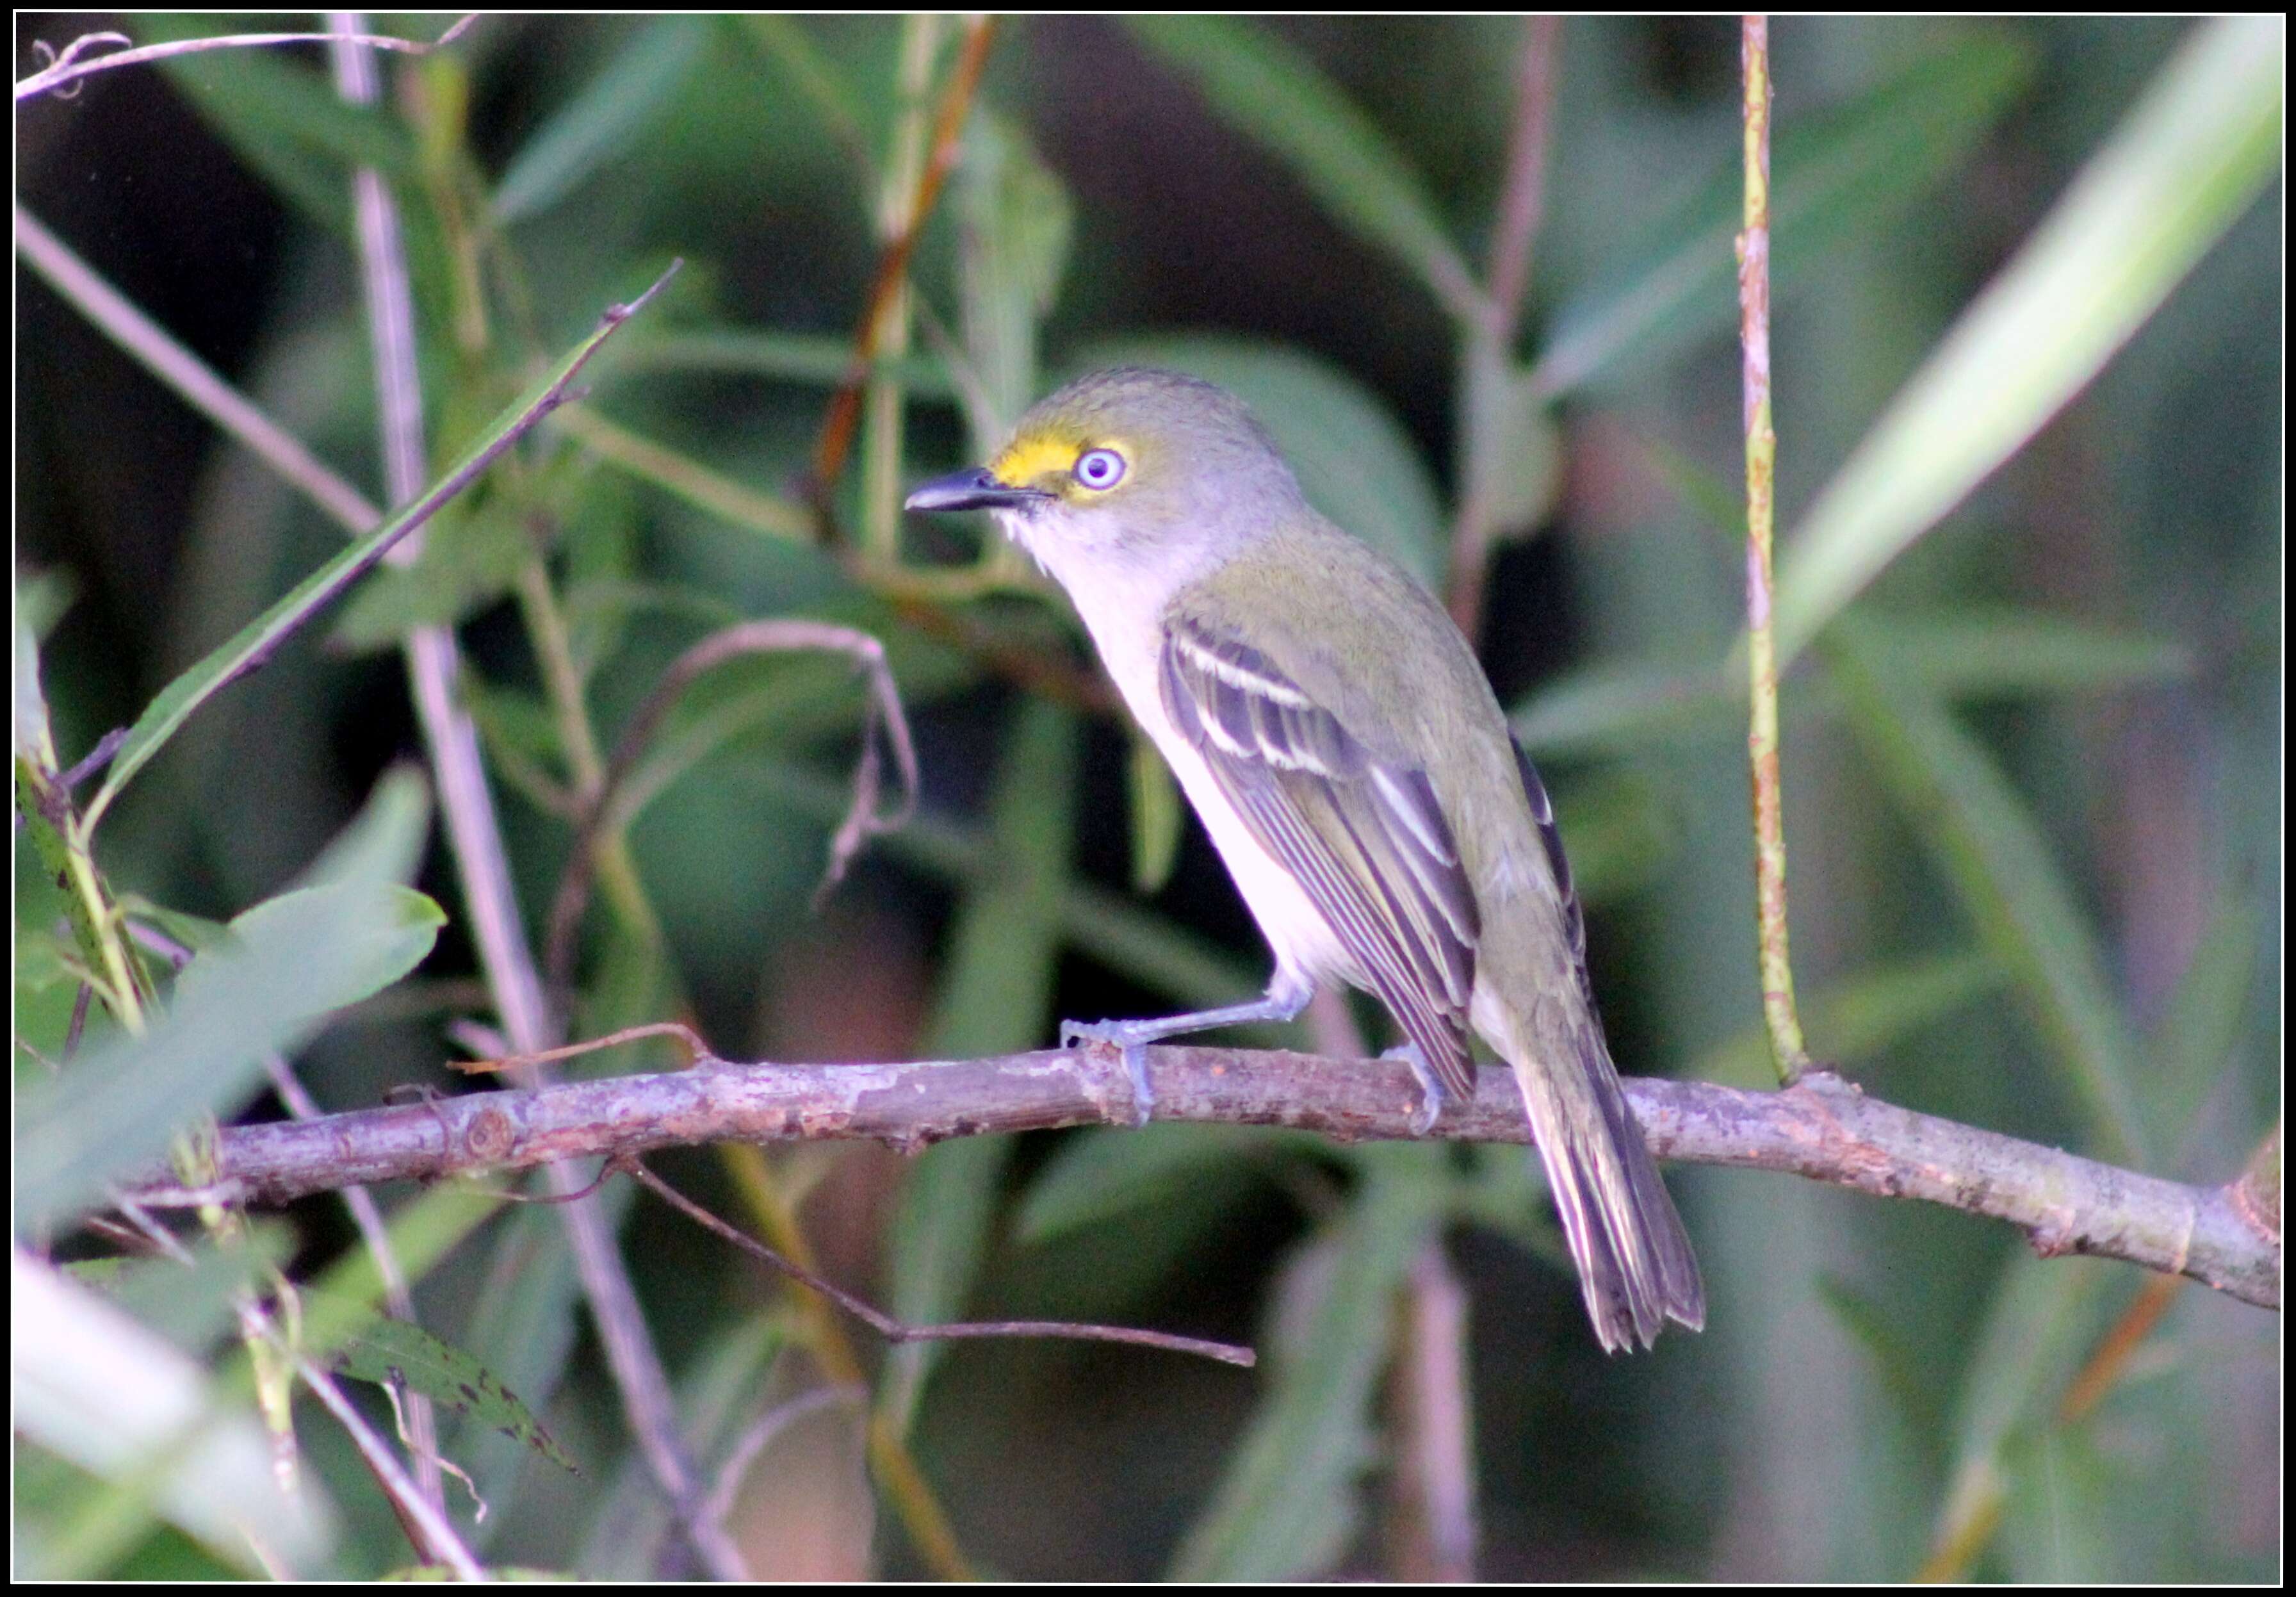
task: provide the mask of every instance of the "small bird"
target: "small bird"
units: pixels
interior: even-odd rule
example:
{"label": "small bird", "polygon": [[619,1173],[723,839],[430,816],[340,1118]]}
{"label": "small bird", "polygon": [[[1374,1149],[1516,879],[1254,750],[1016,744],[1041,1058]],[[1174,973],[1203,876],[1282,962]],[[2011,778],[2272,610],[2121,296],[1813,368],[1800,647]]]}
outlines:
{"label": "small bird", "polygon": [[987,510],[1069,594],[1124,701],[1169,764],[1273,950],[1275,974],[1260,1001],[1155,1019],[1063,1025],[1062,1041],[1102,1040],[1121,1048],[1143,1123],[1152,1102],[1144,1045],[1176,1033],[1298,1016],[1321,982],[1341,980],[1376,994],[1398,1023],[1423,1096],[1413,1124],[1423,1134],[1449,1099],[1473,1096],[1470,1025],[1513,1067],[1597,1336],[1607,1350],[1651,1345],[1667,1320],[1702,1326],[1703,1288],[1690,1243],[1620,1088],[1593,1003],[1582,918],[1545,788],[1511,732],[1471,647],[1441,606],[1404,571],[1313,510],[1269,437],[1233,394],[1166,370],[1121,366],[1080,378],[1036,405],[994,461],[922,484],[906,502],[917,511]]}

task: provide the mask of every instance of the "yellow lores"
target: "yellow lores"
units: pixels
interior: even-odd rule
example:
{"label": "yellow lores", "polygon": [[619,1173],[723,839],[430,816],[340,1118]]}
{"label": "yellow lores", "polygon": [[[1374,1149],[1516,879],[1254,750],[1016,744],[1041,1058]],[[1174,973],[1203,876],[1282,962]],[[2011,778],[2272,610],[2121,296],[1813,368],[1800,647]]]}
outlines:
{"label": "yellow lores", "polygon": [[914,510],[988,509],[1069,593],[1128,705],[1169,763],[1273,949],[1275,972],[1261,1001],[1167,1018],[1062,1025],[1063,1041],[1103,1040],[1122,1049],[1142,1123],[1152,1105],[1144,1045],[1171,1034],[1298,1015],[1320,982],[1341,981],[1376,993],[1410,1041],[1406,1053],[1423,1090],[1415,1127],[1429,1130],[1448,1098],[1473,1095],[1471,1029],[1512,1066],[1598,1337],[1608,1349],[1650,1345],[1667,1321],[1702,1324],[1703,1288],[1687,1238],[1623,1096],[1592,1003],[1581,917],[1544,786],[1512,737],[1471,649],[1440,607],[1406,573],[1311,509],[1265,432],[1231,394],[1175,373],[1124,367],[1082,378],[1037,405],[992,464],[925,483],[907,501]]}

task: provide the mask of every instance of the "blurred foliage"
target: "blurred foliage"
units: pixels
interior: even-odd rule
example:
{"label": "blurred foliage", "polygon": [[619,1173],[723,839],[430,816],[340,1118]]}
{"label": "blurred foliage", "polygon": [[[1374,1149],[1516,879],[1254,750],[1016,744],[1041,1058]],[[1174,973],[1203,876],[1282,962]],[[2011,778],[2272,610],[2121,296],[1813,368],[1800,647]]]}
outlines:
{"label": "blurred foliage", "polygon": [[[1513,346],[1475,354],[1522,29],[1515,20],[1007,19],[828,506],[843,541],[824,547],[806,473],[872,277],[929,155],[932,117],[967,26],[952,18],[488,18],[445,52],[383,62],[384,99],[348,106],[311,50],[213,52],[19,108],[19,202],[290,432],[374,493],[375,403],[349,175],[371,166],[403,215],[431,459],[441,465],[674,254],[690,263],[586,374],[584,402],[559,414],[430,528],[422,561],[369,580],[316,628],[297,586],[348,557],[340,534],[104,341],[45,281],[20,271],[16,740],[20,788],[53,790],[106,730],[166,711],[87,823],[20,827],[15,866],[19,1240],[106,1252],[73,1218],[105,1179],[252,1107],[267,1050],[295,1048],[313,1093],[348,1108],[413,1082],[455,1091],[439,1018],[343,1008],[420,961],[430,977],[474,968],[454,865],[410,777],[383,773],[420,753],[399,663],[411,627],[458,627],[520,899],[537,935],[569,850],[568,798],[685,646],[731,619],[806,613],[884,639],[920,739],[926,807],[809,912],[865,700],[837,663],[752,661],[686,694],[636,766],[602,856],[576,1003],[584,1029],[692,1016],[728,1058],[957,1057],[1049,1041],[1062,1017],[1230,1002],[1253,992],[1265,956],[1194,823],[1124,731],[1037,694],[1086,658],[1063,605],[992,536],[900,523],[900,487],[988,449],[1029,399],[1069,374],[1119,358],[1202,372],[1246,395],[1297,465],[1310,498],[1431,585],[1443,581],[1460,484],[1492,484],[1502,547],[1479,642],[1557,793],[1615,1052],[1630,1070],[1760,1083],[1734,543],[1740,449],[1731,237],[1738,209],[1737,37],[1726,20],[1570,19],[1561,30],[1543,216]],[[1713,1299],[1704,1335],[1606,1362],[1588,1335],[1528,1162],[1506,1149],[1338,1148],[1297,1134],[1210,1126],[949,1143],[904,1164],[870,1148],[782,1149],[764,1211],[798,1228],[823,1269],[912,1317],[1114,1318],[1256,1341],[1250,1377],[1131,1349],[1008,1342],[877,1356],[865,1400],[819,1394],[842,1358],[824,1322],[660,1207],[609,1193],[706,1475],[771,1411],[730,1527],[760,1576],[954,1573],[1113,1578],[1394,1575],[1388,1505],[1409,1465],[1390,1423],[1387,1379],[1413,1259],[1447,1245],[1466,1269],[1480,1572],[1493,1578],[2265,1580],[2276,1573],[2277,1321],[2194,1288],[2176,1294],[2101,1389],[2081,1385],[2145,1284],[2125,1266],[2023,1257],[2013,1237],[1966,1218],[1748,1173],[1695,1172],[1679,1182]],[[2283,314],[2277,165],[2284,28],[2278,21],[1790,21],[1774,28],[1781,605],[1806,646],[1784,688],[1788,839],[1811,1045],[1879,1092],[1931,1111],[2188,1180],[2235,1174],[2278,1117]],[[182,1579],[253,1568],[233,1530],[272,1492],[225,1306],[275,1268],[322,1287],[311,1346],[395,1346],[364,1331],[373,1267],[329,1200],[225,1229],[182,1288],[64,1280],[20,1259],[16,1568]],[[669,1532],[591,1338],[555,1214],[384,1194],[426,1326],[420,1360],[521,1405],[441,1417],[490,1511],[451,1510],[488,1561],[642,1576]],[[406,1546],[331,1421],[301,1424],[307,1497],[269,1524],[306,1576],[404,1566]],[[680,1184],[719,1200],[745,1189],[742,1165],[674,1161]],[[197,664],[234,637],[266,670],[219,690]],[[220,17],[135,17],[139,43],[243,25]],[[195,951],[178,978],[122,929],[143,926]],[[567,1472],[497,1427],[532,1427],[582,1463]],[[62,19],[18,18],[20,73]]]}

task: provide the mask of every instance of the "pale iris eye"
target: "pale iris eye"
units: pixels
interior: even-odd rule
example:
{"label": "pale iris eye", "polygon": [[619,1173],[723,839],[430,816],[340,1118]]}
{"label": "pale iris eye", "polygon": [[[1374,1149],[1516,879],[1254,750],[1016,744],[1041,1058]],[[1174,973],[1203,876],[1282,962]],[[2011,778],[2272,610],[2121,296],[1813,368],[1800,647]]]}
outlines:
{"label": "pale iris eye", "polygon": [[1114,450],[1103,448],[1087,450],[1078,457],[1073,470],[1074,478],[1086,488],[1096,490],[1104,490],[1112,487],[1123,478],[1127,465],[1122,456]]}

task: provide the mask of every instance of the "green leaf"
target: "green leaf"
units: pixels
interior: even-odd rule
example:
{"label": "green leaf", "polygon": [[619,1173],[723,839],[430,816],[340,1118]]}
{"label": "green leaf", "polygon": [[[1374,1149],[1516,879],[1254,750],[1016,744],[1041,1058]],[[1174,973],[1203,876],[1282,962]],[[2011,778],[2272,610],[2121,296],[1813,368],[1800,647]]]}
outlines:
{"label": "green leaf", "polygon": [[[94,1291],[75,1284],[20,1247],[12,1252],[12,1409],[16,1435],[121,1489],[250,1577],[282,1568],[325,1569],[340,1527],[324,1486],[306,1476],[298,1493],[283,1493],[273,1472],[270,1444],[250,1414],[202,1366]],[[57,1550],[37,1538],[18,1547],[15,1573],[36,1580],[86,1578],[97,1571],[48,1562]],[[251,1524],[261,1526],[266,1558],[258,1557],[246,1532]]]}
{"label": "green leaf", "polygon": [[2134,1049],[2105,974],[2101,951],[2030,811],[1991,759],[1932,696],[1916,686],[1890,679],[1879,655],[1868,650],[1858,619],[1846,616],[1834,627],[1827,664],[1849,703],[1853,729],[1906,819],[1916,829],[1990,951],[2018,982],[2084,1115],[2099,1157],[2139,1164],[2151,1143],[2134,1090]]}
{"label": "green leaf", "polygon": [[1325,1573],[1344,1548],[1356,1521],[1357,1480],[1376,1461],[1373,1420],[1381,1376],[1391,1345],[1396,1303],[1414,1257],[1438,1235],[1447,1200],[1439,1149],[1385,1143],[1360,1150],[1366,1179],[1341,1214],[1317,1232],[1287,1268],[1277,1337],[1265,1364],[1267,1386],[1250,1426],[1202,1518],[1191,1528],[1169,1575],[1187,1582],[1298,1580]]}
{"label": "green leaf", "polygon": [[70,1266],[73,1278],[99,1289],[137,1321],[164,1336],[176,1347],[194,1357],[209,1356],[217,1341],[236,1336],[239,1305],[273,1291],[275,1272],[287,1269],[299,1243],[294,1226],[283,1221],[249,1216],[245,1227],[228,1238],[210,1238],[190,1245],[188,1265],[172,1257],[124,1258],[88,1261],[89,1265],[111,1267],[84,1274],[82,1266]]}
{"label": "green leaf", "polygon": [[1480,486],[1487,499],[1488,523],[1495,538],[1522,537],[1536,529],[1549,515],[1561,483],[1562,448],[1549,403],[1533,388],[1528,374],[1488,358],[1485,350],[1472,361],[1466,389],[1467,457],[1486,473]]}
{"label": "green leaf", "polygon": [[2281,133],[2285,20],[2276,15],[2220,19],[2199,25],[2023,248],[1969,308],[1811,506],[1780,563],[1776,622],[1781,669],[1893,559],[1952,508],[2086,385],[2255,198],[2276,169]]}
{"label": "green leaf", "polygon": [[1432,591],[1439,591],[1448,537],[1433,481],[1409,437],[1378,397],[1351,377],[1316,358],[1284,346],[1217,335],[1173,335],[1093,344],[1070,365],[1071,375],[1124,363],[1167,367],[1217,383],[1244,400],[1295,472],[1309,503],[1339,525],[1395,562]]}
{"label": "green leaf", "polygon": [[1132,883],[1135,892],[1145,896],[1158,892],[1168,880],[1176,864],[1185,818],[1177,781],[1152,741],[1136,727],[1129,729],[1128,764],[1129,785],[1132,853]]}
{"label": "green leaf", "polygon": [[[1070,947],[1155,992],[1176,999],[1180,1007],[1204,1008],[1243,1001],[1258,993],[1265,981],[1265,966],[1250,964],[1201,935],[1142,907],[1129,895],[1071,880],[1061,903],[1061,929]],[[874,846],[942,879],[970,884],[988,874],[986,846],[974,831],[927,811],[901,829],[878,839]],[[781,760],[761,759],[748,768],[761,791],[828,827],[836,824],[849,802],[849,779]],[[1305,1026],[1292,1023],[1235,1027],[1234,1035],[1259,1046],[1306,1046]]]}
{"label": "green leaf", "polygon": [[1923,1377],[1921,1360],[1902,1328],[1884,1307],[1840,1277],[1826,1272],[1816,1282],[1816,1296],[1841,1328],[1866,1354],[1877,1379],[1877,1385],[1908,1432],[1919,1435],[1931,1427],[1937,1398]]}
{"label": "green leaf", "polygon": [[78,597],[78,581],[70,570],[62,568],[27,570],[19,568],[14,593],[18,626],[29,631],[35,639],[44,641]]}
{"label": "green leaf", "polygon": [[[1061,943],[1061,910],[1073,842],[1080,729],[1072,713],[1045,700],[1025,699],[1017,706],[991,802],[990,868],[964,901],[924,1046],[932,1058],[959,1058],[1020,1050],[1047,1041],[1054,976]],[[980,1272],[1012,1142],[1007,1137],[969,1137],[942,1142],[919,1157],[904,1182],[890,1247],[893,1313],[910,1322],[942,1321],[960,1314]],[[942,1344],[913,1342],[894,1350],[881,1396],[881,1408],[906,1430]]]}
{"label": "green leaf", "polygon": [[[1849,104],[1780,127],[1773,144],[1773,295],[1791,286],[1805,264],[1906,206],[1958,167],[2030,80],[2031,52],[2000,34],[1972,33],[1941,54],[1917,62]],[[1594,286],[1566,300],[1528,380],[1532,392],[1547,401],[1622,368],[1719,333],[1734,324],[1736,309],[1734,242],[1742,219],[1742,176],[1734,140],[1731,160],[1696,197],[1652,229],[1631,265],[1596,272]]]}
{"label": "green leaf", "polygon": [[427,955],[446,917],[421,893],[366,875],[283,893],[252,908],[231,922],[232,941],[193,958],[178,977],[168,1008],[142,1037],[116,1033],[87,1050],[62,1075],[29,1084],[20,1099],[18,1197],[28,1216],[53,1223],[100,1198],[108,1181],[154,1162],[177,1132],[202,1115],[226,1115],[258,1087],[265,1054],[294,1048],[332,1013],[395,982]]}
{"label": "green leaf", "polygon": [[453,505],[435,517],[417,560],[408,566],[382,566],[348,600],[330,638],[338,647],[356,653],[398,646],[406,633],[422,626],[455,626],[511,591],[521,571],[537,556],[536,541],[516,517],[496,500],[463,514]]}
{"label": "green leaf", "polygon": [[1334,221],[1408,267],[1456,317],[1479,316],[1487,303],[1422,180],[1381,130],[1306,57],[1259,26],[1226,17],[1165,15],[1126,18],[1135,35],[1193,82],[1218,113],[1288,166]]}
{"label": "green leaf", "polygon": [[54,759],[49,715],[41,680],[38,638],[20,605],[14,628],[13,689],[12,728],[12,751],[16,757],[31,759],[45,766],[53,764]]}
{"label": "green leaf", "polygon": [[[2035,612],[2012,610],[1874,613],[1869,605],[1859,616],[1869,644],[1891,677],[1958,703],[2109,691],[2188,680],[2195,668],[2189,648],[2172,641]],[[1513,712],[1510,724],[1534,758],[1554,754],[1631,754],[1671,739],[1742,736],[1747,686],[1742,668],[1699,671],[1634,661],[1598,662],[1557,677]],[[1837,715],[1841,706],[1829,683],[1798,678],[1785,686],[1786,706]]]}
{"label": "green leaf", "polygon": [[[1989,954],[1958,953],[1879,967],[1810,993],[1801,1005],[1813,1052],[1831,1064],[1847,1064],[1868,1058],[1920,1033],[2008,983],[2009,971]],[[1757,1024],[1685,1073],[1692,1079],[1761,1089],[1775,1085],[1775,1074],[1767,1029]]]}
{"label": "green leaf", "polygon": [[606,65],[546,119],[506,166],[494,194],[493,210],[498,221],[513,224],[547,211],[602,168],[641,143],[651,128],[668,114],[709,42],[712,23],[705,17],[671,16],[647,24],[617,43]]}
{"label": "green leaf", "polygon": [[1267,1128],[1214,1124],[1157,1125],[1151,1135],[1109,1128],[1088,1129],[1070,1135],[1031,1184],[1015,1218],[1015,1234],[1021,1241],[1038,1246],[1140,1209],[1159,1208],[1202,1179],[1209,1167],[1229,1169],[1242,1164],[1268,1165],[1289,1152],[1329,1157],[1333,1144],[1318,1135]]}
{"label": "green leaf", "polygon": [[1558,676],[1513,712],[1510,725],[1528,753],[1540,760],[1551,754],[1632,753],[1664,739],[1684,736],[1727,734],[1734,713],[1742,719],[1746,688],[1742,676],[1732,678],[1718,671],[1689,671],[1636,661],[1597,663]]}
{"label": "green leaf", "polygon": [[2148,1102],[2163,1130],[2163,1146],[2177,1148],[2214,1087],[2230,1068],[2247,1035],[2251,998],[2259,976],[2259,949],[2265,918],[2257,901],[2259,891],[2251,884],[2227,882],[2221,886],[2191,961],[2148,1040],[2146,1057],[2156,1063],[2147,1080]]}
{"label": "green leaf", "polygon": [[627,316],[644,304],[644,297],[628,308],[618,307],[543,379],[497,416],[464,453],[422,496],[340,552],[230,639],[164,687],[140,716],[107,770],[102,786],[86,809],[84,828],[91,833],[113,798],[198,709],[234,682],[261,666],[287,638],[349,589],[401,539],[428,520],[563,399],[570,381]]}
{"label": "green leaf", "polygon": [[479,1360],[414,1324],[382,1314],[367,1321],[364,1329],[340,1344],[328,1358],[329,1367],[340,1374],[382,1387],[403,1387],[521,1443],[525,1447],[578,1477],[582,1473],[528,1406]]}
{"label": "green leaf", "polygon": [[984,111],[970,119],[954,195],[957,213],[961,325],[965,350],[988,414],[972,417],[975,448],[984,453],[998,446],[1039,390],[1038,329],[1054,302],[1067,261],[1072,229],[1072,206],[1061,179],[1045,165],[1017,125]]}
{"label": "green leaf", "polygon": [[[787,381],[828,390],[842,384],[852,365],[853,347],[850,336],[697,325],[632,341],[618,352],[612,376],[617,378],[640,372],[688,372],[738,375]],[[936,355],[913,353],[875,360],[868,369],[871,375],[899,383],[913,398],[954,399],[958,392],[945,362]]]}
{"label": "green leaf", "polygon": [[[384,111],[347,102],[337,93],[317,55],[298,57],[280,49],[234,47],[165,59],[158,67],[234,151],[286,201],[340,238],[350,235],[350,177],[359,167],[372,168],[395,182],[409,181],[418,171],[414,145],[405,127]],[[207,37],[219,30],[209,19],[142,12],[135,26],[149,43]]]}
{"label": "green leaf", "polygon": [[1874,612],[1868,608],[1859,617],[1865,646],[1887,661],[1887,674],[1918,680],[1934,693],[1960,701],[2158,686],[2190,679],[2194,670],[2191,651],[2181,644],[2038,612],[2001,609],[1934,613]]}
{"label": "green leaf", "polygon": [[741,18],[745,35],[757,43],[820,117],[826,129],[859,163],[865,190],[874,193],[880,185],[870,136],[863,129],[873,122],[854,86],[795,16],[781,13],[752,13]]}
{"label": "green leaf", "polygon": [[2043,1434],[2050,1426],[2054,1403],[2073,1376],[2098,1324],[2110,1265],[2089,1260],[2044,1260],[2021,1254],[2012,1258],[1997,1289],[1956,1404],[1956,1455],[1933,1543],[1940,1547],[1964,1543],[1997,1514],[2008,1482],[2006,1465],[2013,1444]]}

